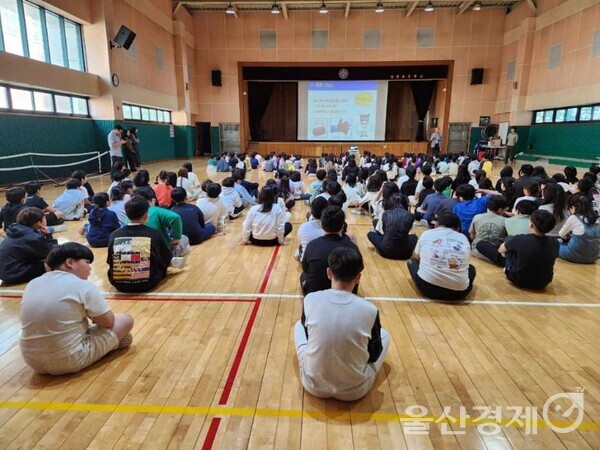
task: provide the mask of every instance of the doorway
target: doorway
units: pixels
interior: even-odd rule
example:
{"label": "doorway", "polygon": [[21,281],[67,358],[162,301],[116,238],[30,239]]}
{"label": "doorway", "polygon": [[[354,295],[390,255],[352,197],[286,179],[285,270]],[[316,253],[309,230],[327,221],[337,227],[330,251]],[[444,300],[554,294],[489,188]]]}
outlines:
{"label": "doorway", "polygon": [[468,151],[470,135],[471,123],[450,123],[449,126],[448,153],[455,153],[466,152]]}
{"label": "doorway", "polygon": [[196,122],[196,156],[211,155],[211,151],[210,122]]}

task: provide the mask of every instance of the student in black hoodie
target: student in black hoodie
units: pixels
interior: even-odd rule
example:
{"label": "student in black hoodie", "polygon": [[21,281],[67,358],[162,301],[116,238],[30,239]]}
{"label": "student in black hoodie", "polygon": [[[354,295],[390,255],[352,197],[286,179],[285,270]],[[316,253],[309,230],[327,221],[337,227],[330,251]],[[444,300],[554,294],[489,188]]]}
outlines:
{"label": "student in black hoodie", "polygon": [[46,230],[46,218],[44,213],[41,209],[33,207],[25,207],[17,215],[16,222],[9,226],[6,232],[7,237],[0,243],[0,279],[5,283],[14,284],[27,282],[45,273],[44,260],[57,243]]}
{"label": "student in black hoodie", "polygon": [[5,194],[8,203],[1,208],[0,213],[0,226],[6,231],[10,225],[16,222],[16,218],[19,212],[25,207],[24,202],[26,195],[26,191],[20,187],[14,187],[7,190]]}

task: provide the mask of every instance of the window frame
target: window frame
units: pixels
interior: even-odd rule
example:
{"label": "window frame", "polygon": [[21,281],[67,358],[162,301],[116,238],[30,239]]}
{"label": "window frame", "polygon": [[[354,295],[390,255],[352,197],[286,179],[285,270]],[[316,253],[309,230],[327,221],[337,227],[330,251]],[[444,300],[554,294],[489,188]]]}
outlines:
{"label": "window frame", "polygon": [[[553,125],[558,124],[562,125],[567,124],[583,124],[600,123],[600,118],[594,120],[594,112],[596,108],[600,109],[600,103],[568,106],[563,106],[555,108],[540,109],[532,111],[532,116],[531,125]],[[591,113],[590,120],[581,120],[581,110],[584,108],[591,108]],[[568,120],[568,111],[574,109],[576,110],[575,118],[572,120]],[[564,118],[561,122],[556,120],[558,111],[564,111]],[[552,121],[545,122],[545,114],[551,112],[552,112]],[[536,117],[540,112],[544,118],[540,123],[536,119]]]}
{"label": "window frame", "polygon": [[[172,124],[171,118],[173,117],[171,115],[172,111],[163,108],[159,108],[147,106],[126,102],[122,102],[122,106],[123,116],[126,107],[131,108],[131,118],[127,119],[124,116],[124,120],[135,122],[139,122],[157,124]],[[149,119],[152,115],[153,111],[156,115],[157,119],[158,119],[158,113],[161,112],[163,119],[162,121],[158,120],[145,119],[143,119],[143,110],[146,110]],[[134,108],[137,108],[139,111],[139,115],[140,119],[134,119]]]}
{"label": "window frame", "polygon": [[[8,108],[0,108],[0,114],[10,113],[17,114],[44,116],[73,117],[74,118],[91,118],[90,113],[89,98],[84,96],[58,92],[41,89],[24,87],[1,83],[0,86],[6,89],[6,96]],[[73,99],[77,98],[85,101],[86,104],[87,114],[65,113],[56,112],[56,95],[67,97],[70,99],[71,111],[74,111]],[[12,88],[29,92],[32,99],[33,110],[15,109],[12,104],[11,91]],[[35,111],[35,92],[46,94],[51,94],[53,111]]]}
{"label": "window frame", "polygon": [[[82,28],[80,24],[30,1],[24,0],[15,0],[17,8],[21,45],[22,45],[23,57],[43,62],[54,65],[60,65],[52,62],[50,51],[49,37],[46,16],[49,13],[59,18],[60,39],[63,55],[63,63],[62,67],[77,71],[84,72],[88,72]],[[27,28],[25,12],[25,5],[38,9],[41,30],[44,54],[44,59],[40,60],[32,58],[30,52],[29,38],[27,34]],[[78,55],[82,65],[81,69],[69,67],[69,62],[65,28],[66,23],[74,26],[76,31]],[[2,23],[0,18],[0,51],[6,51],[4,40]]]}

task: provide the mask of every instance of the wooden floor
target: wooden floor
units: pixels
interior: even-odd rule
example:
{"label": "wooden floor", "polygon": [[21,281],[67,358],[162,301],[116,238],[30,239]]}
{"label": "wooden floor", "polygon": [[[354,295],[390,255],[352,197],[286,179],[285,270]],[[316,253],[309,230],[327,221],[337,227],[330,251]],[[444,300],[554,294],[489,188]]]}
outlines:
{"label": "wooden floor", "polygon": [[[304,392],[300,383],[291,328],[301,314],[298,264],[292,255],[297,245],[296,232],[308,207],[299,204],[293,212],[294,231],[284,246],[274,249],[239,245],[243,217],[230,223],[226,236],[216,236],[193,250],[184,269],[173,269],[168,279],[154,294],[138,297],[116,296],[106,278],[106,251],[96,249],[91,280],[108,293],[113,310],[131,313],[135,317],[134,342],[129,350],[114,353],[78,375],[57,377],[35,375],[24,363],[18,350],[20,293],[25,286],[0,287],[0,448],[223,448],[314,448],[461,448],[465,449],[544,448],[600,448],[600,265],[583,266],[557,261],[554,281],[545,292],[521,291],[507,282],[500,269],[475,259],[478,275],[467,304],[451,305],[422,300],[410,280],[405,262],[386,260],[377,255],[365,237],[370,228],[367,217],[348,215],[351,233],[355,234],[366,264],[359,292],[375,303],[381,312],[382,325],[391,333],[391,343],[384,367],[369,395],[354,404],[317,399]],[[548,429],[541,414],[545,403],[554,393],[573,392],[584,387],[584,418],[578,430],[564,434]],[[482,408],[501,411],[496,417],[502,425],[497,434],[477,420],[480,415],[493,420]],[[549,417],[565,426],[572,423],[560,416],[571,404],[561,400],[549,408]],[[55,235],[62,241],[85,242],[76,232],[79,223],[70,223],[69,231]],[[153,177],[161,169],[177,169],[177,160],[147,165]],[[518,410],[535,414],[525,421],[531,430],[512,420]],[[106,176],[90,180],[97,193],[106,189],[110,182]],[[44,187],[42,194],[48,200],[55,198],[63,188]],[[206,179],[205,161],[193,161],[200,180]],[[266,181],[266,173],[253,171],[248,179]],[[415,423],[409,416],[421,414],[423,421]]]}

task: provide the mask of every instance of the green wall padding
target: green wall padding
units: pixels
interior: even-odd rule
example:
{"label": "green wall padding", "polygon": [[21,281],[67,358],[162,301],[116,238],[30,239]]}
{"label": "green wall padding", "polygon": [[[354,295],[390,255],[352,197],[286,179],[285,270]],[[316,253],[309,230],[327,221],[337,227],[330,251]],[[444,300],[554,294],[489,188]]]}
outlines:
{"label": "green wall padding", "polygon": [[170,138],[169,128],[169,124],[154,124],[138,122],[119,122],[125,128],[137,127],[140,140],[140,149],[142,162],[150,162],[160,160],[170,159],[175,157],[175,138]]}
{"label": "green wall padding", "polygon": [[600,144],[598,138],[600,135],[600,123],[591,123],[589,124],[578,123],[574,124],[561,124],[535,125],[530,127],[529,140],[529,144],[532,148],[530,153],[569,158],[588,159],[595,159],[600,157]]}
{"label": "green wall padding", "polygon": [[211,154],[213,155],[217,155],[221,153],[220,144],[220,142],[219,127],[211,127],[210,131],[211,139]]}
{"label": "green wall padding", "polygon": [[573,166],[582,168],[587,169],[589,169],[591,164],[588,162],[582,162],[564,159],[557,158],[557,159],[553,158],[549,158],[549,161],[548,159],[549,164],[553,164],[561,166]]}
{"label": "green wall padding", "polygon": [[176,158],[190,158],[194,156],[196,151],[195,127],[191,126],[175,126],[175,134],[174,153]]}

